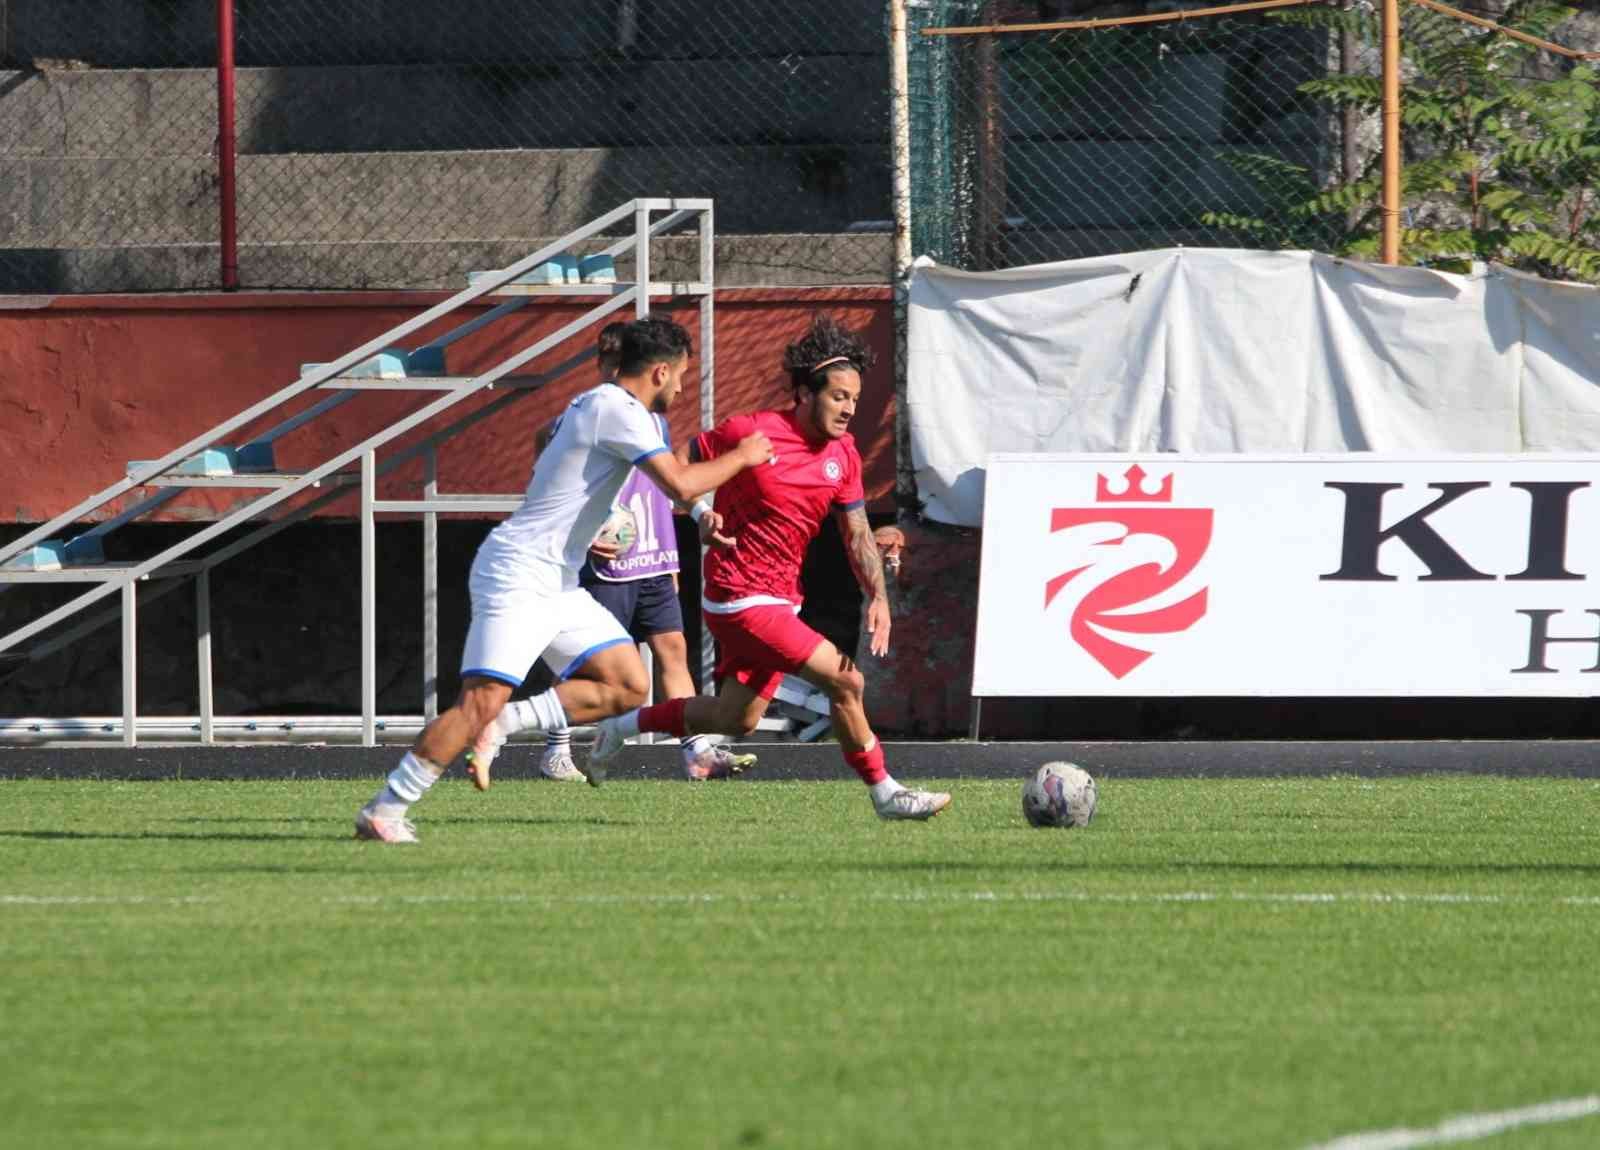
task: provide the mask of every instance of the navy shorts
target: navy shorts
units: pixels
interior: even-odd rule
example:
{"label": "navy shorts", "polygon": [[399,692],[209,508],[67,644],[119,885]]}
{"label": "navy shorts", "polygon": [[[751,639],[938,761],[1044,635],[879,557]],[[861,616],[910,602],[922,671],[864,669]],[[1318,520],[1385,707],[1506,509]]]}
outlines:
{"label": "navy shorts", "polygon": [[682,632],[684,628],[682,609],[671,574],[621,582],[613,582],[600,579],[586,565],[580,576],[580,584],[618,620],[636,642],[644,642],[649,636],[669,632]]}

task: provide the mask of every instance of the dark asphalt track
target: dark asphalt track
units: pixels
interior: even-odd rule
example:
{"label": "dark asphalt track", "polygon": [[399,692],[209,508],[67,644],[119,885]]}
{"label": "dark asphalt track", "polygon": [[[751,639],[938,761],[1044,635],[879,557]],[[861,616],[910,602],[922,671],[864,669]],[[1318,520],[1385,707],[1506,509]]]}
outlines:
{"label": "dark asphalt track", "polygon": [[[1101,777],[1290,777],[1461,774],[1600,778],[1600,740],[1398,740],[1394,741],[1255,741],[887,743],[888,766],[897,779],[1019,778],[1047,760],[1068,760]],[[0,778],[117,779],[223,779],[376,778],[395,765],[402,747],[246,745],[222,747],[180,746],[29,748],[0,748]],[[754,779],[825,780],[849,777],[836,747],[830,744],[756,743],[744,747],[761,755]],[[610,771],[613,780],[677,777],[677,749],[664,747],[626,747]],[[495,768],[496,778],[526,777],[533,772],[537,747],[517,744],[505,751]],[[574,748],[581,766],[585,749]]]}

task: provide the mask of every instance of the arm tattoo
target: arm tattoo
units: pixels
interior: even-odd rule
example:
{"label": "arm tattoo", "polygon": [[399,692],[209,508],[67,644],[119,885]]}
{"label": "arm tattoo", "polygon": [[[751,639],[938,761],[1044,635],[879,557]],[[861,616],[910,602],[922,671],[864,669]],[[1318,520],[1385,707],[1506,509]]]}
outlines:
{"label": "arm tattoo", "polygon": [[860,586],[869,597],[886,597],[885,580],[880,554],[864,509],[859,507],[840,514],[840,526],[850,563]]}

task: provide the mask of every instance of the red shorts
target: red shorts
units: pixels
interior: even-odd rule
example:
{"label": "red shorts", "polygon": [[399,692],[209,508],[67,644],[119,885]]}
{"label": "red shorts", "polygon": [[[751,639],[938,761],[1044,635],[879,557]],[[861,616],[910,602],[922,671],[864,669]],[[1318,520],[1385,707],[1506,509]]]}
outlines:
{"label": "red shorts", "polygon": [[797,671],[826,639],[800,620],[791,605],[757,605],[729,615],[705,611],[703,617],[708,629],[719,645],[719,657],[715,673],[720,679],[733,678],[762,698],[770,700],[774,695],[784,674]]}

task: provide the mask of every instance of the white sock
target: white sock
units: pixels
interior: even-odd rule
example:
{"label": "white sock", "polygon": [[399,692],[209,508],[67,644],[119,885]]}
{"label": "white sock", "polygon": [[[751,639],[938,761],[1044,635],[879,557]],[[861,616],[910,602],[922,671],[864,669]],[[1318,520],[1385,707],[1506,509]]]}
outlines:
{"label": "white sock", "polygon": [[570,729],[563,727],[548,731],[546,739],[546,757],[570,751],[570,744],[571,738]]}
{"label": "white sock", "polygon": [[696,757],[709,751],[714,744],[712,737],[705,734],[694,734],[683,739],[682,744],[683,754],[687,757]]}
{"label": "white sock", "polygon": [[569,721],[555,689],[550,689],[532,698],[516,701],[503,708],[497,722],[502,732],[508,736],[522,730],[532,729],[550,731],[569,727]]}
{"label": "white sock", "polygon": [[869,786],[869,791],[875,804],[880,804],[888,800],[891,796],[904,788],[891,776],[886,775],[884,779]]}
{"label": "white sock", "polygon": [[632,738],[641,734],[639,722],[640,709],[635,709],[615,717],[611,722],[624,738]]}
{"label": "white sock", "polygon": [[380,818],[401,818],[410,804],[417,802],[442,774],[430,763],[408,750],[399,764],[387,777],[386,786],[372,801],[374,812]]}

